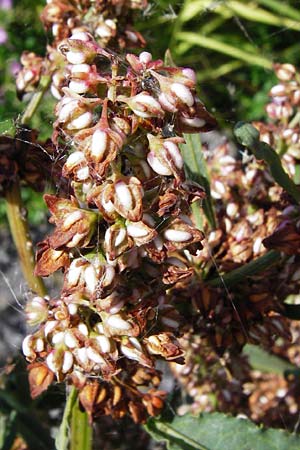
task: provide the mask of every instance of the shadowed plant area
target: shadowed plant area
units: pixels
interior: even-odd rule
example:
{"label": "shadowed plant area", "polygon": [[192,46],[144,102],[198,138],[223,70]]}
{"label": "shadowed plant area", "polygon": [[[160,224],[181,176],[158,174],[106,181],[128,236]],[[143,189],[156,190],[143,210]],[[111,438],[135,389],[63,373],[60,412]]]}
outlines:
{"label": "shadowed plant area", "polygon": [[0,0],[0,236],[3,244],[0,250],[0,448],[6,450],[117,450],[196,450],[291,450],[299,448],[300,398],[300,73],[299,64],[300,2],[271,0],[244,1],[56,0],[30,2],[26,0]]}

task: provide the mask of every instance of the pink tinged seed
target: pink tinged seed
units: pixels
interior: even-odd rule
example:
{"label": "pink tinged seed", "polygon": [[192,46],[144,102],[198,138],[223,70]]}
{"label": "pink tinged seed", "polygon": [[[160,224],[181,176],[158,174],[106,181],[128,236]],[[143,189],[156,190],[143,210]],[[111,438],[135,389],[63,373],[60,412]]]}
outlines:
{"label": "pink tinged seed", "polygon": [[170,141],[165,141],[163,145],[169,152],[172,157],[173,161],[175,165],[178,169],[182,169],[183,167],[184,162],[179,149],[177,145],[174,143]]}
{"label": "pink tinged seed", "polygon": [[139,61],[143,64],[148,64],[152,59],[152,54],[148,52],[142,52],[139,56]]}
{"label": "pink tinged seed", "polygon": [[118,313],[124,306],[125,303],[124,300],[120,300],[117,304],[115,304],[111,307],[107,309],[107,311],[108,313],[113,315]]}
{"label": "pink tinged seed", "polygon": [[167,229],[164,233],[164,237],[169,241],[177,242],[179,243],[188,241],[192,239],[192,234],[186,231],[182,230],[171,229]]}
{"label": "pink tinged seed", "polygon": [[156,156],[154,152],[149,152],[147,156],[147,160],[152,169],[158,174],[160,175],[167,176],[172,175],[172,170],[168,167],[167,166],[162,164]]}
{"label": "pink tinged seed", "polygon": [[111,315],[107,320],[106,322],[107,326],[113,328],[125,331],[131,329],[131,324],[126,321],[122,319],[119,315]]}
{"label": "pink tinged seed", "polygon": [[123,242],[126,237],[126,230],[125,228],[121,228],[115,238],[115,246],[117,247]]}
{"label": "pink tinged seed", "polygon": [[125,182],[121,181],[120,181],[115,184],[115,190],[117,198],[120,204],[128,210],[131,210],[133,207],[132,196],[130,191],[128,187]]}
{"label": "pink tinged seed", "polygon": [[73,365],[73,356],[71,352],[69,351],[65,351],[64,354],[62,368],[62,372],[65,373],[69,372]]}
{"label": "pink tinged seed", "polygon": [[178,83],[173,83],[171,86],[171,90],[182,102],[191,107],[194,103],[194,97],[191,92],[189,88],[187,88],[184,84]]}
{"label": "pink tinged seed", "polygon": [[137,350],[142,351],[142,348],[140,343],[137,338],[133,337],[129,337],[129,340],[130,342]]}
{"label": "pink tinged seed", "polygon": [[107,147],[107,142],[108,140],[107,135],[108,134],[101,130],[96,130],[92,137],[91,152],[92,155],[100,160],[101,160],[104,154]]}
{"label": "pink tinged seed", "polygon": [[172,103],[171,102],[168,97],[167,97],[165,93],[161,93],[158,98],[161,105],[166,111],[172,112],[174,113],[178,111],[178,110],[174,104]]}
{"label": "pink tinged seed", "polygon": [[196,74],[194,70],[189,68],[183,68],[182,70],[182,74],[186,77],[191,80],[196,84],[197,78],[196,79]]}

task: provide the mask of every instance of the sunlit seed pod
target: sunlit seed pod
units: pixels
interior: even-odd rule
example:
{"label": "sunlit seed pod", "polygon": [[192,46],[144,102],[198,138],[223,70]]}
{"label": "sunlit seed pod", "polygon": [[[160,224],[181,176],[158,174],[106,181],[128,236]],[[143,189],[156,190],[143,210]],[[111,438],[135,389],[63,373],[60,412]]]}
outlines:
{"label": "sunlit seed pod", "polygon": [[73,332],[69,330],[68,329],[65,333],[64,338],[64,342],[67,347],[72,349],[77,347],[78,345],[78,341],[75,337]]}
{"label": "sunlit seed pod", "polygon": [[179,110],[178,109],[175,104],[175,99],[172,99],[172,97],[168,96],[163,92],[159,95],[158,99],[163,109],[169,112],[175,113]]}
{"label": "sunlit seed pod", "polygon": [[175,165],[178,169],[182,169],[184,164],[182,156],[180,151],[178,147],[174,142],[166,140],[163,145],[168,151]]}
{"label": "sunlit seed pod", "polygon": [[152,169],[159,175],[168,176],[172,175],[173,173],[171,169],[167,164],[168,163],[163,164],[154,152],[150,151],[147,156],[147,160]]}
{"label": "sunlit seed pod", "polygon": [[104,363],[105,365],[105,361],[104,359],[96,350],[91,347],[87,347],[87,355],[89,359],[97,364],[103,365]]}
{"label": "sunlit seed pod", "polygon": [[89,179],[90,175],[89,167],[87,166],[85,167],[84,167],[77,169],[76,174],[76,178],[77,176],[78,181],[85,181]]}
{"label": "sunlit seed pod", "polygon": [[54,334],[53,333],[52,339],[52,343],[55,345],[62,343],[64,340],[64,336],[65,332],[63,331],[59,331],[61,332],[58,332]]}
{"label": "sunlit seed pod", "polygon": [[59,370],[60,370],[60,365],[55,357],[55,355],[54,351],[51,351],[48,355],[46,359],[46,363],[48,367],[51,371],[55,373]]}
{"label": "sunlit seed pod", "polygon": [[194,104],[194,97],[189,88],[187,88],[184,84],[178,83],[173,83],[170,88],[173,94],[174,94],[185,104],[190,107]]}
{"label": "sunlit seed pod", "polygon": [[62,226],[64,230],[67,230],[73,225],[80,220],[83,219],[84,216],[82,212],[83,211],[77,210],[69,214],[67,214]]}
{"label": "sunlit seed pod", "polygon": [[98,281],[96,271],[94,267],[90,264],[89,266],[85,268],[84,273],[84,278],[86,286],[86,287],[90,293],[94,293],[96,289]]}
{"label": "sunlit seed pod", "polygon": [[127,331],[131,329],[131,324],[123,319],[118,315],[110,315],[106,321],[106,325],[109,327],[120,330]]}
{"label": "sunlit seed pod", "polygon": [[192,234],[188,232],[183,230],[171,229],[166,229],[163,234],[165,238],[169,241],[178,242],[186,242],[192,239]]}
{"label": "sunlit seed pod", "polygon": [[118,181],[115,185],[115,191],[118,202],[125,208],[129,210],[133,208],[133,204],[132,195],[126,183],[122,181]]}
{"label": "sunlit seed pod", "polygon": [[46,322],[44,329],[44,334],[46,338],[57,326],[59,322],[56,320],[50,320]]}
{"label": "sunlit seed pod", "polygon": [[147,235],[149,232],[149,231],[144,225],[143,227],[143,223],[137,222],[135,223],[131,223],[127,225],[127,231],[128,235],[134,238],[139,238],[147,236]]}
{"label": "sunlit seed pod", "polygon": [[100,335],[95,338],[97,342],[102,353],[110,353],[112,349],[111,341],[110,340],[107,336],[103,335]]}
{"label": "sunlit seed pod", "polygon": [[87,350],[85,347],[83,347],[76,350],[76,357],[80,365],[85,366],[88,364],[89,357],[88,359]]}
{"label": "sunlit seed pod", "polygon": [[67,276],[68,284],[72,285],[70,286],[74,286],[78,283],[81,273],[82,275],[83,267],[80,265],[78,265],[78,260],[74,260],[71,264],[68,271]]}
{"label": "sunlit seed pod", "polygon": [[152,54],[148,52],[141,52],[139,56],[139,59],[142,64],[149,64],[147,63],[151,62],[152,58]]}
{"label": "sunlit seed pod", "polygon": [[82,321],[81,323],[79,323],[77,327],[80,332],[81,333],[85,336],[88,336],[89,334],[88,327],[87,329],[86,323],[85,325]]}
{"label": "sunlit seed pod", "polygon": [[196,74],[194,70],[190,68],[183,68],[182,70],[182,74],[186,77],[194,82],[195,85],[197,81],[197,79]]}
{"label": "sunlit seed pod", "polygon": [[65,374],[68,372],[69,372],[73,365],[73,356],[71,352],[69,351],[65,351],[64,354],[63,359],[61,371]]}
{"label": "sunlit seed pod", "polygon": [[32,346],[33,337],[32,335],[28,335],[23,339],[22,346],[22,350],[23,354],[27,357],[29,357],[33,355],[33,351]]}
{"label": "sunlit seed pod", "polygon": [[101,130],[96,130],[93,135],[92,138],[91,151],[91,155],[97,159],[97,160],[101,161],[103,157],[107,147],[108,142],[108,138],[107,133]]}
{"label": "sunlit seed pod", "polygon": [[68,123],[66,128],[70,130],[78,130],[82,129],[87,128],[91,125],[93,120],[93,116],[91,112],[87,111],[86,112],[75,118]]}
{"label": "sunlit seed pod", "polygon": [[90,87],[88,82],[87,82],[84,80],[71,80],[68,87],[71,91],[76,93],[77,94],[84,94],[88,92]]}

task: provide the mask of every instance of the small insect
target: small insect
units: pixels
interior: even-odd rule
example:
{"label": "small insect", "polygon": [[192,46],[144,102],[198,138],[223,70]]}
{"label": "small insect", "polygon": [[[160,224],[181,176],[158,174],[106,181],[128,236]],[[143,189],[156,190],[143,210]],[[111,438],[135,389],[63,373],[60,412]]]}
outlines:
{"label": "small insect", "polygon": [[144,75],[144,76],[141,80],[141,87],[143,90],[155,92],[160,92],[158,81],[150,74],[148,73]]}

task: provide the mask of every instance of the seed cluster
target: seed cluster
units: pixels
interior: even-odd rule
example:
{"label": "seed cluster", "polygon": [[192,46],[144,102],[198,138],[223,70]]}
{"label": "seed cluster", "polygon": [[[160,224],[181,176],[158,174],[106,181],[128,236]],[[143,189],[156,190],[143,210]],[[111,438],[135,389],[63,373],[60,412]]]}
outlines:
{"label": "seed cluster", "polygon": [[[38,245],[36,275],[47,276],[60,269],[65,273],[61,294],[55,299],[32,297],[26,308],[29,323],[38,327],[37,331],[27,336],[23,343],[23,351],[28,361],[32,394],[37,396],[54,379],[75,384],[80,391],[80,401],[91,417],[106,413],[118,418],[129,412],[136,422],[145,421],[147,414],[156,415],[162,409],[165,393],[157,390],[161,374],[154,368],[157,359],[183,363],[183,353],[177,339],[182,332],[182,319],[172,302],[171,288],[177,282],[191,277],[194,272],[185,255],[197,255],[202,246],[203,234],[193,224],[189,216],[191,203],[206,196],[201,186],[186,180],[179,144],[185,141],[181,134],[209,130],[215,126],[215,121],[195,94],[195,74],[191,69],[165,66],[161,60],[153,61],[150,52],[141,52],[139,56],[129,53],[121,58],[98,42],[96,29],[77,27],[70,30],[71,36],[57,42],[56,47],[65,62],[64,82],[55,111],[56,115],[52,140],[57,147],[67,149],[62,175],[69,183],[69,195],[45,195],[45,200],[51,214],[50,222],[56,226],[54,232]],[[50,2],[44,14],[49,15]]]}

